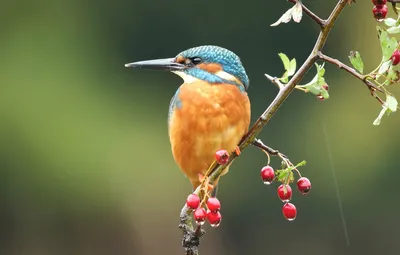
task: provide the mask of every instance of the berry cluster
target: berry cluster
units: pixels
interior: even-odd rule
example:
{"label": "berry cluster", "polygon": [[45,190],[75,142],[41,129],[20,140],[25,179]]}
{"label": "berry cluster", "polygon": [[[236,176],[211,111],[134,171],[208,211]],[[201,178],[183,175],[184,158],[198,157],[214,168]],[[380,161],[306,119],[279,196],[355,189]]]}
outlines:
{"label": "berry cluster", "polygon": [[374,5],[373,9],[372,11],[375,19],[380,22],[384,20],[386,18],[388,11],[388,7],[386,6],[387,0],[372,0],[372,2]]}
{"label": "berry cluster", "polygon": [[190,209],[194,210],[194,216],[195,222],[199,225],[203,225],[206,219],[208,220],[208,221],[212,227],[218,227],[220,224],[222,217],[220,211],[220,207],[221,209],[220,201],[215,197],[209,197],[206,203],[207,210],[201,206],[201,202],[199,196],[195,194],[190,194],[186,200],[186,204]]}
{"label": "berry cluster", "polygon": [[[278,196],[284,204],[282,210],[283,215],[287,220],[291,221],[295,219],[297,214],[297,210],[295,206],[291,203],[289,203],[292,197],[292,189],[288,182],[282,184],[278,187],[277,192]],[[270,185],[276,178],[275,171],[271,166],[267,165],[261,169],[261,177],[264,183],[265,184]],[[300,177],[297,181],[297,188],[302,195],[307,195],[311,188],[311,183],[308,178],[304,177]]]}

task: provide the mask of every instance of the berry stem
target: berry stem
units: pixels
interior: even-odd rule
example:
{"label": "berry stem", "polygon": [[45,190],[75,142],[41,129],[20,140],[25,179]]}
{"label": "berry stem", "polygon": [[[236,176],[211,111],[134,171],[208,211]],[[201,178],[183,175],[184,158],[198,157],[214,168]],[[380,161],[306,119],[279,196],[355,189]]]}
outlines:
{"label": "berry stem", "polygon": [[270,154],[276,156],[279,152],[267,146],[259,139],[255,139],[255,141],[251,144],[254,146],[259,148],[266,154],[268,158],[268,162],[267,165],[270,165]]}
{"label": "berry stem", "polygon": [[[295,170],[301,179],[301,176],[302,178],[300,171],[296,168],[294,168],[294,166],[292,162],[290,161],[286,155],[266,145],[259,139],[255,139],[252,145],[259,148],[268,155],[268,166],[270,163],[270,159],[269,155],[278,156],[283,161],[284,161],[287,167],[287,168],[292,167],[293,167],[293,169],[289,171],[291,171]],[[290,175],[289,173],[288,176],[284,183],[287,184],[289,183],[289,179]]]}
{"label": "berry stem", "polygon": [[300,172],[297,168],[292,169],[295,170],[299,177],[300,179],[302,176]]}
{"label": "berry stem", "polygon": [[259,148],[268,155],[268,166],[270,163],[270,157],[269,155],[277,156],[283,160],[289,167],[289,165],[293,165],[288,159],[288,157],[284,154],[266,145],[259,139],[255,139],[252,144],[254,146]]}
{"label": "berry stem", "polygon": [[283,158],[281,157],[288,158],[283,154],[279,152],[279,151],[272,148],[264,144],[261,139],[255,139],[252,143],[253,146],[257,147],[266,152],[270,154],[270,155],[277,156],[282,155],[279,157]]}
{"label": "berry stem", "polygon": [[270,156],[268,152],[266,151],[263,152],[267,155],[268,160],[267,165],[270,165]]}
{"label": "berry stem", "polygon": [[299,86],[298,84],[295,88],[304,92],[307,93],[309,92],[309,90],[305,88],[302,87],[304,86]]}

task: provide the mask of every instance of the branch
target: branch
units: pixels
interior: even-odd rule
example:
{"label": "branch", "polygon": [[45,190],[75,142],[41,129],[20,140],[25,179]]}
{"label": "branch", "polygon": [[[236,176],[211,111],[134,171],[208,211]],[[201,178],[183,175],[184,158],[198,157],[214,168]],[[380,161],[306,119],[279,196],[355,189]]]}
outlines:
{"label": "branch", "polygon": [[[314,22],[318,24],[321,28],[325,26],[326,25],[326,21],[322,19],[315,14],[302,3],[301,4],[302,8],[304,13],[310,17]],[[295,4],[300,1],[298,0],[288,0],[288,2]]]}
{"label": "branch", "polygon": [[390,2],[392,5],[392,7],[394,11],[396,14],[397,15],[398,14],[398,10],[396,6],[397,3],[400,3],[400,0],[389,0],[386,2]]}
{"label": "branch", "polygon": [[275,150],[266,145],[259,139],[255,139],[253,143],[251,144],[256,147],[257,147],[271,155],[275,156],[279,156],[281,159],[285,159],[289,158],[285,155],[281,153],[277,150]]}
{"label": "branch", "polygon": [[[303,64],[293,76],[289,82],[284,86],[279,86],[279,90],[278,94],[270,105],[258,119],[242,139],[238,146],[241,151],[242,151],[255,142],[257,136],[295,88],[309,70],[319,58],[318,54],[324,46],[330,32],[333,27],[336,20],[345,7],[349,0],[339,0],[328,19],[323,21],[306,8],[303,7],[304,12],[319,24],[323,24],[315,45],[309,56]],[[200,236],[194,233],[203,233],[201,230],[197,231],[193,229],[191,215],[191,210],[185,205],[182,209],[180,216],[181,222],[180,227],[183,232],[183,244],[187,255],[197,255],[200,242]],[[213,184],[220,177],[223,172],[238,156],[236,153],[231,153],[228,163],[224,165],[218,165],[215,161],[207,172],[204,179]],[[202,197],[200,194],[204,187],[204,181],[194,192],[194,193]]]}
{"label": "branch", "polygon": [[200,227],[202,226],[198,225],[195,230],[193,229],[192,220],[190,216],[190,212],[189,208],[185,206],[182,210],[180,215],[181,221],[179,225],[179,227],[182,231],[183,232],[183,236],[182,245],[185,250],[185,254],[188,255],[194,255],[198,254],[198,249],[200,244],[200,240],[201,236],[205,234],[205,231]]}
{"label": "branch", "polygon": [[376,91],[383,92],[383,90],[375,85],[374,83],[369,80],[368,81],[368,76],[360,74],[352,68],[336,59],[330,57],[326,55],[321,52],[318,52],[317,55],[319,59],[325,62],[335,65],[340,69],[342,69],[349,73],[361,81],[367,86],[370,91],[372,96],[376,98],[383,106],[384,102],[376,93]]}
{"label": "branch", "polygon": [[264,74],[267,78],[268,79],[280,89],[284,89],[283,88],[285,85],[281,83],[277,77],[273,77],[267,74]]}
{"label": "branch", "polygon": [[259,139],[255,139],[253,143],[251,144],[256,147],[257,147],[266,153],[268,157],[268,164],[269,166],[270,156],[268,155],[278,156],[282,161],[282,165],[283,163],[285,168],[290,167],[294,167],[294,169],[301,178],[301,174],[298,170],[285,154],[282,153],[277,150],[273,149],[270,147],[266,145]]}

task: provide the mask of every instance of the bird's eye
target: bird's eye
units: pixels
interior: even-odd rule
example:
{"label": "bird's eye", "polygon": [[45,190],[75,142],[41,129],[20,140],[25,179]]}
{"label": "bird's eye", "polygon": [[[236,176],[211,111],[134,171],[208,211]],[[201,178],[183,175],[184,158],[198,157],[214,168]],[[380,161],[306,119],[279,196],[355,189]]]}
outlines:
{"label": "bird's eye", "polygon": [[192,57],[194,58],[190,58],[191,62],[193,65],[197,65],[201,63],[202,63],[202,59],[198,57]]}

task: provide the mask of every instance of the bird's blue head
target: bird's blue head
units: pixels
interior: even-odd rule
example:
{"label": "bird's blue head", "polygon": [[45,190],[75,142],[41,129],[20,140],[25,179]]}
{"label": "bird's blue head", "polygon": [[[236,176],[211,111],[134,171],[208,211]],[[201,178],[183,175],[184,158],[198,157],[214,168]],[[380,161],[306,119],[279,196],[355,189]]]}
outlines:
{"label": "bird's blue head", "polygon": [[127,67],[134,67],[155,69],[172,71],[182,77],[186,83],[190,83],[199,79],[214,84],[230,83],[242,87],[247,90],[249,83],[248,77],[239,57],[233,52],[221,47],[208,45],[191,48],[180,53],[175,58],[144,61],[126,64]]}

